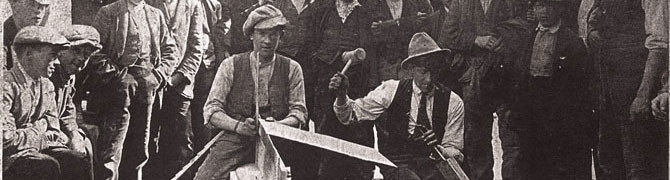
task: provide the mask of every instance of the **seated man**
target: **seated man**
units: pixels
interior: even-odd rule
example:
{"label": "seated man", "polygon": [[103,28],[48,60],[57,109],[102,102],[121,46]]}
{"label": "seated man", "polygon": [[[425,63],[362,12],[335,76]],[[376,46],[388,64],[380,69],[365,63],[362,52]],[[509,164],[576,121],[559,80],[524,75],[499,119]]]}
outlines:
{"label": "seated man", "polygon": [[4,74],[1,110],[3,138],[3,178],[8,179],[92,179],[90,172],[91,167],[84,154],[79,153],[69,150],[66,145],[69,140],[61,135],[54,94],[54,87],[48,78],[53,74],[55,67],[59,62],[57,58],[59,52],[70,42],[55,30],[38,26],[28,26],[18,32],[13,45],[19,64]]}
{"label": "seated man", "polygon": [[442,73],[446,67],[445,60],[451,61],[451,54],[449,50],[439,48],[435,41],[425,33],[421,32],[414,35],[409,44],[409,56],[401,63],[401,67],[410,71],[412,79],[394,80],[388,80],[364,97],[356,100],[349,99],[347,95],[348,79],[344,74],[334,74],[328,87],[338,95],[333,108],[340,122],[346,125],[360,121],[375,120],[383,113],[388,113],[388,118],[377,122],[377,126],[380,130],[379,137],[379,151],[399,167],[397,168],[382,167],[381,172],[385,179],[398,180],[444,179],[435,165],[438,161],[433,146],[437,147],[442,155],[447,158],[455,158],[460,161],[464,159],[460,151],[463,147],[463,103],[461,98],[436,80]]}
{"label": "seated man", "polygon": [[[56,94],[55,94],[58,118],[60,119],[61,130],[69,140],[67,143],[68,148],[76,152],[86,154],[91,161],[92,159],[92,152],[91,141],[85,138],[86,133],[94,132],[93,136],[97,135],[95,128],[90,125],[82,124],[78,123],[76,115],[77,110],[73,100],[75,92],[75,75],[82,70],[87,63],[90,56],[101,48],[100,41],[100,36],[96,29],[90,26],[82,25],[72,25],[61,30],[61,34],[70,42],[70,47],[60,53],[59,59],[60,64],[56,66],[53,76],[49,78],[54,85]],[[80,132],[80,125],[82,129]]]}
{"label": "seated man", "polygon": [[[283,16],[280,10],[271,5],[264,5],[251,12],[243,27],[245,36],[250,36],[254,46],[254,51],[234,55],[224,60],[221,64],[215,77],[210,94],[204,108],[204,118],[207,126],[224,130],[224,134],[219,138],[211,149],[209,154],[197,172],[195,179],[229,179],[230,172],[242,165],[254,162],[255,150],[255,142],[257,135],[258,119],[274,120],[278,123],[293,127],[297,127],[305,122],[307,116],[304,92],[304,82],[301,68],[296,61],[276,53],[280,37],[282,36],[284,27],[288,22]],[[277,147],[281,157],[287,158],[285,153],[290,152],[290,148],[285,141],[273,141]],[[291,165],[289,156],[286,165]]]}

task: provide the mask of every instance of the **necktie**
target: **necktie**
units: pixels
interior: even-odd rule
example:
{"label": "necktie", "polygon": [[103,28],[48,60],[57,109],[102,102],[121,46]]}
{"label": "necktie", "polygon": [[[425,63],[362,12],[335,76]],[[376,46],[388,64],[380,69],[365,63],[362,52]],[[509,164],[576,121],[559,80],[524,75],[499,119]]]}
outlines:
{"label": "necktie", "polygon": [[427,104],[427,97],[423,92],[420,101],[420,107],[418,111],[417,120],[417,124],[421,126],[423,126],[427,129],[431,129],[431,128],[426,108]]}

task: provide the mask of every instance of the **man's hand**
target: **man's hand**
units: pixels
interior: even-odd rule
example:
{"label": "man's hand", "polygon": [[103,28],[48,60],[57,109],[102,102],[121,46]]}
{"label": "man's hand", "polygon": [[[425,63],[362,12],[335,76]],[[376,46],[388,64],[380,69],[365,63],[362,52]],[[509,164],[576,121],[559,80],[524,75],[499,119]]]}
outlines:
{"label": "man's hand", "polygon": [[[434,130],[428,130],[420,136],[414,139],[416,141],[421,140],[426,143],[426,145],[430,146],[434,146],[438,144],[438,142],[433,131]],[[416,128],[415,131],[417,130]]]}
{"label": "man's hand", "polygon": [[378,21],[376,22],[372,22],[371,27],[372,34],[376,36],[381,34],[382,32],[382,30],[381,25],[382,21]]}
{"label": "man's hand", "polygon": [[78,132],[74,132],[71,138],[69,143],[67,145],[69,149],[79,153],[86,154],[87,154],[86,148],[86,144],[84,139],[82,135]]}
{"label": "man's hand", "polygon": [[170,85],[174,87],[177,86],[181,85],[181,83],[183,83],[185,79],[184,75],[181,73],[176,73],[172,75],[170,79]]}
{"label": "man's hand", "polygon": [[257,123],[258,123],[255,119],[251,118],[246,118],[245,121],[242,122],[241,120],[237,126],[237,128],[235,128],[235,132],[242,135],[249,136],[253,136],[257,135],[257,130],[258,126]]}
{"label": "man's hand", "polygon": [[498,38],[490,38],[489,41],[486,46],[489,50],[497,53],[501,53],[504,49],[505,46],[504,45],[502,41]]}
{"label": "man's hand", "polygon": [[340,98],[345,98],[347,93],[347,90],[349,86],[349,81],[347,76],[343,74],[339,73],[337,73],[333,75],[334,76],[330,79],[329,88],[330,90],[335,92],[339,99]]}
{"label": "man's hand", "polygon": [[452,149],[445,148],[439,145],[437,146],[440,151],[441,154],[447,158],[453,158],[460,162],[463,162],[464,158],[464,156],[461,152],[456,149],[450,148]]}
{"label": "man's hand", "polygon": [[665,92],[660,94],[655,98],[651,101],[651,104],[652,114],[656,120],[663,121],[668,121],[668,101],[669,95],[668,97],[669,92]]}
{"label": "man's hand", "polygon": [[537,22],[537,20],[534,8],[532,7],[528,8],[527,7],[526,15],[526,19],[528,22],[535,23]]}
{"label": "man's hand", "polygon": [[475,44],[479,47],[491,50],[492,49],[491,45],[494,45],[490,42],[495,42],[497,41],[495,37],[489,36],[477,36],[475,40]]}
{"label": "man's hand", "polygon": [[650,118],[651,112],[651,102],[649,98],[643,97],[638,97],[640,96],[636,97],[631,105],[630,110],[630,116],[632,121],[636,121],[643,120]]}

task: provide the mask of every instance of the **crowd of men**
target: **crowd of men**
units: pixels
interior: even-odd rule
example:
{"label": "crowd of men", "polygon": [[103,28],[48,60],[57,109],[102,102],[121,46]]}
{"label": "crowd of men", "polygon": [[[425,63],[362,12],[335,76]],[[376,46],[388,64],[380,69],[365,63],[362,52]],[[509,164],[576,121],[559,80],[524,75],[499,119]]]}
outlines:
{"label": "crowd of men", "polygon": [[[592,179],[592,166],[598,180],[647,180],[668,179],[668,0],[248,0],[117,0],[100,8],[91,24],[45,27],[53,0],[9,0],[13,15],[3,23],[4,50],[1,109],[3,141],[2,174],[4,179],[128,180],[139,179],[172,179],[180,171],[178,179],[229,179],[232,171],[253,161],[260,120],[306,130],[314,123],[313,131],[374,148],[376,137],[379,151],[399,167],[379,166],[383,179],[402,180],[413,179],[433,180],[444,179],[440,164],[446,158],[455,158],[471,180],[493,180],[492,126],[497,115],[502,149],[502,178],[507,180]],[[375,164],[284,139],[271,137],[294,180],[372,180]],[[186,166],[204,147],[209,152],[193,166]]]}

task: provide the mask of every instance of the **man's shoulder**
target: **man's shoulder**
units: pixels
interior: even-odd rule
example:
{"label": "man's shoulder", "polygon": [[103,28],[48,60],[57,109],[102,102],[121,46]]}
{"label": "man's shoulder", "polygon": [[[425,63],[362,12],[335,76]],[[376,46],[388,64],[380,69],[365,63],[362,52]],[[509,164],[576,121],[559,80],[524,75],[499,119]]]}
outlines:
{"label": "man's shoulder", "polygon": [[463,106],[463,102],[464,103],[461,97],[456,93],[452,91],[451,91],[449,103],[451,105]]}
{"label": "man's shoulder", "polygon": [[99,12],[107,14],[110,14],[116,12],[120,12],[125,6],[125,2],[127,2],[123,0],[119,0],[104,6],[99,9]]}

